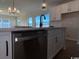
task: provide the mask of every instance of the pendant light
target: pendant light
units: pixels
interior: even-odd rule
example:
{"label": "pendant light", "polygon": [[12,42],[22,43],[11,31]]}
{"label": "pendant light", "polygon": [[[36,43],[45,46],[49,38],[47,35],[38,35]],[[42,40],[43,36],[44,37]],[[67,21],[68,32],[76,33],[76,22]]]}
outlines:
{"label": "pendant light", "polygon": [[47,5],[45,0],[43,0],[42,7],[42,9],[43,11],[47,9]]}
{"label": "pendant light", "polygon": [[14,0],[12,0],[12,7],[10,7],[8,8],[8,12],[11,14],[20,13],[20,11],[15,8],[15,5]]}

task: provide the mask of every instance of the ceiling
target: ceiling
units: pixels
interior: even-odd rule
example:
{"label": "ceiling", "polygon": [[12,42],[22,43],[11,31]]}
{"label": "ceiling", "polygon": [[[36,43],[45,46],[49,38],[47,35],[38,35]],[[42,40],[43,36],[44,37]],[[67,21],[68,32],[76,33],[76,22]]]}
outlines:
{"label": "ceiling", "polygon": [[49,3],[50,4],[56,6],[54,5],[58,5],[64,3],[66,3],[74,0],[50,0]]}
{"label": "ceiling", "polygon": [[[21,11],[23,13],[28,14],[28,13],[33,11],[40,10],[42,2],[44,1],[42,0],[15,0],[15,7]],[[48,5],[50,6],[54,6],[59,4],[64,3],[71,1],[72,0],[46,0]],[[0,9],[6,9],[10,6],[12,6],[12,0],[0,0]]]}

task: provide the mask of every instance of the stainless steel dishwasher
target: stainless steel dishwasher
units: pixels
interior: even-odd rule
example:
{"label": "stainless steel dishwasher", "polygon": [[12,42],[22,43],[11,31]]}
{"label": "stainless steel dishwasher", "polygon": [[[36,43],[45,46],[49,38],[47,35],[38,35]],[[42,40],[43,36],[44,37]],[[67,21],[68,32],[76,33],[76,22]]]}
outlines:
{"label": "stainless steel dishwasher", "polygon": [[[30,31],[26,32],[14,32],[12,36],[13,40],[12,38],[12,49],[13,55],[13,59],[43,59],[47,57],[45,57],[46,55],[45,51],[46,51],[45,47],[47,46],[45,46],[46,42],[44,45],[43,41],[44,43],[45,41],[46,36],[42,34],[44,33],[40,32],[42,33],[39,32],[38,34],[38,31]],[[44,47],[44,48],[43,49],[43,47]]]}

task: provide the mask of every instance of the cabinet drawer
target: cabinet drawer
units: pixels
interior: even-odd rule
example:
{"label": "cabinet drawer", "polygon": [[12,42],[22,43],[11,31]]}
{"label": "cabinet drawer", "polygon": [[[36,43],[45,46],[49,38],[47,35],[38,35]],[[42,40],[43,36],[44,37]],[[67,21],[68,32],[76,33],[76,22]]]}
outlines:
{"label": "cabinet drawer", "polygon": [[52,30],[48,31],[48,37],[50,37],[56,35],[55,30]]}
{"label": "cabinet drawer", "polygon": [[54,38],[49,38],[48,41],[48,50],[47,55],[48,53],[48,59],[52,59],[53,55],[54,57],[55,51],[55,42]]}
{"label": "cabinet drawer", "polygon": [[10,32],[0,32],[0,36],[9,36],[10,34]]}

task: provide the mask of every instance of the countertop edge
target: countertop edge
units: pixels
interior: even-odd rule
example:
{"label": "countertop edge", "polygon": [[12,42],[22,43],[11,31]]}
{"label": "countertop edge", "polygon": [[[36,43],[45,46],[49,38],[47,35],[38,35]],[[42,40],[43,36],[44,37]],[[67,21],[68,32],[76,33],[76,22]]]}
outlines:
{"label": "countertop edge", "polygon": [[6,32],[19,31],[24,31],[37,30],[48,30],[53,29],[57,29],[66,28],[64,27],[49,27],[45,28],[0,28],[0,32]]}

